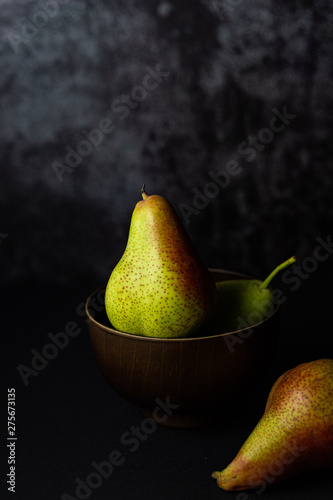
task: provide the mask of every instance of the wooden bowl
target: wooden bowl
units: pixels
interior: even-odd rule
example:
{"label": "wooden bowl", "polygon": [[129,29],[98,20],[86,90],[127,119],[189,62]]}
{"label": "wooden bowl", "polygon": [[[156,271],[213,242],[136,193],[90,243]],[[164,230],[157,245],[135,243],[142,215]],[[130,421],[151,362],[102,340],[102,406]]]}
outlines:
{"label": "wooden bowl", "polygon": [[[91,294],[86,303],[86,312],[88,319],[88,328],[93,354],[99,368],[110,386],[120,395],[140,407],[144,415],[163,425],[179,427],[188,427],[206,424],[228,414],[234,405],[246,398],[250,389],[253,389],[263,380],[274,359],[279,331],[280,308],[279,303],[270,316],[253,326],[235,332],[210,335],[208,331],[200,336],[177,339],[150,338],[123,333],[113,329],[106,315],[104,304],[104,289],[100,288]],[[223,270],[211,269],[214,280],[219,281],[228,279],[251,278],[242,274]]]}

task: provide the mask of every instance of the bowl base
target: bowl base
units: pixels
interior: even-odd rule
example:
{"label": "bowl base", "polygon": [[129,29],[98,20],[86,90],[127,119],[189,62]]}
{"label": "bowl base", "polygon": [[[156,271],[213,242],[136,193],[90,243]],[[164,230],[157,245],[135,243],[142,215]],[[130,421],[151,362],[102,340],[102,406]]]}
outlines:
{"label": "bowl base", "polygon": [[158,424],[164,426],[170,427],[187,428],[203,426],[207,425],[212,424],[219,420],[220,415],[211,413],[211,414],[198,413],[188,414],[182,414],[178,413],[166,414],[159,413],[159,419],[154,418],[153,411],[145,408],[140,408],[140,409],[144,416],[154,421]]}

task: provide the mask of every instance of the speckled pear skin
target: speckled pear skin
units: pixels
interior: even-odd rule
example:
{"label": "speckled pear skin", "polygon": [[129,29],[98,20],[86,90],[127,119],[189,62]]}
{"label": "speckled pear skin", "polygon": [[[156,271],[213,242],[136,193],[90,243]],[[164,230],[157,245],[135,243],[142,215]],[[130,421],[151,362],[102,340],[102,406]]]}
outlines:
{"label": "speckled pear skin", "polygon": [[235,490],[258,489],[258,493],[263,491],[269,484],[283,480],[294,475],[315,470],[333,468],[333,359],[322,359],[301,364],[281,375],[271,389],[266,405],[264,414],[251,434],[241,448],[234,460],[222,472],[214,472],[212,476],[217,479],[218,486],[226,490]]}
{"label": "speckled pear skin", "polygon": [[132,216],[127,246],[121,259],[112,272],[107,285],[105,299],[106,312],[113,327],[122,332],[151,337],[161,337],[180,338],[190,335],[198,329],[212,312],[216,303],[216,290],[215,283],[208,270],[202,262],[174,208],[164,197],[156,195],[147,196],[143,191],[143,200],[137,203]]}

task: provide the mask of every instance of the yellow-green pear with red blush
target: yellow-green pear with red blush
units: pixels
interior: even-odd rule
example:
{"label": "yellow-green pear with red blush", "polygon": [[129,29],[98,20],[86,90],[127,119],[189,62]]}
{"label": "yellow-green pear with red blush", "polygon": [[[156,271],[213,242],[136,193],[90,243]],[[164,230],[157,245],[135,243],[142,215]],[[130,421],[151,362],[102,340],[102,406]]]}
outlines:
{"label": "yellow-green pear with red blush", "polygon": [[123,255],[113,270],[107,284],[105,298],[105,306],[108,317],[113,327],[119,331],[142,336],[180,338],[188,336],[197,331],[211,314],[216,304],[216,288],[214,280],[199,255],[172,204],[162,196],[146,194],[144,185],[142,189],[142,200],[137,203],[132,215],[127,245]]}
{"label": "yellow-green pear with red blush", "polygon": [[333,359],[320,359],[303,363],[289,370],[280,376],[273,386],[268,397],[264,413],[262,417],[233,460],[224,470],[213,472],[212,477],[216,479],[218,486],[227,491],[254,489],[259,493],[263,492],[270,484],[282,481],[293,476],[316,470],[333,469]]}

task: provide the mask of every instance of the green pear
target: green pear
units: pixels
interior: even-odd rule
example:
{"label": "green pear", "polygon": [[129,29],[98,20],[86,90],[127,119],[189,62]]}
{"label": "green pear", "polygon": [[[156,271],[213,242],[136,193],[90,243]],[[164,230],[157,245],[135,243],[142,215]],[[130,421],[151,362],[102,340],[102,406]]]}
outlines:
{"label": "green pear", "polygon": [[143,187],[141,191],[143,200],[137,203],[132,215],[127,245],[122,257],[112,272],[107,284],[105,298],[105,305],[108,318],[115,329],[127,333],[150,337],[164,337],[179,338],[188,336],[197,330],[211,314],[216,304],[216,289],[214,280],[200,258],[175,209],[164,197],[156,195],[148,196]]}
{"label": "green pear", "polygon": [[263,320],[273,312],[276,306],[276,299],[272,291],[269,286],[272,280],[277,273],[295,261],[295,257],[292,257],[281,264],[274,269],[264,281],[248,279],[240,279],[220,281],[216,283],[217,295],[217,307],[211,318],[205,327],[206,334],[218,334],[222,332],[232,332],[247,327],[251,326]]}
{"label": "green pear", "polygon": [[212,474],[220,487],[226,490],[236,490],[257,489],[257,493],[262,493],[268,484],[281,481],[298,474],[316,470],[333,468],[333,359],[320,359],[314,361],[301,364],[281,375],[271,389],[263,416],[243,445],[234,460],[223,470]]}

